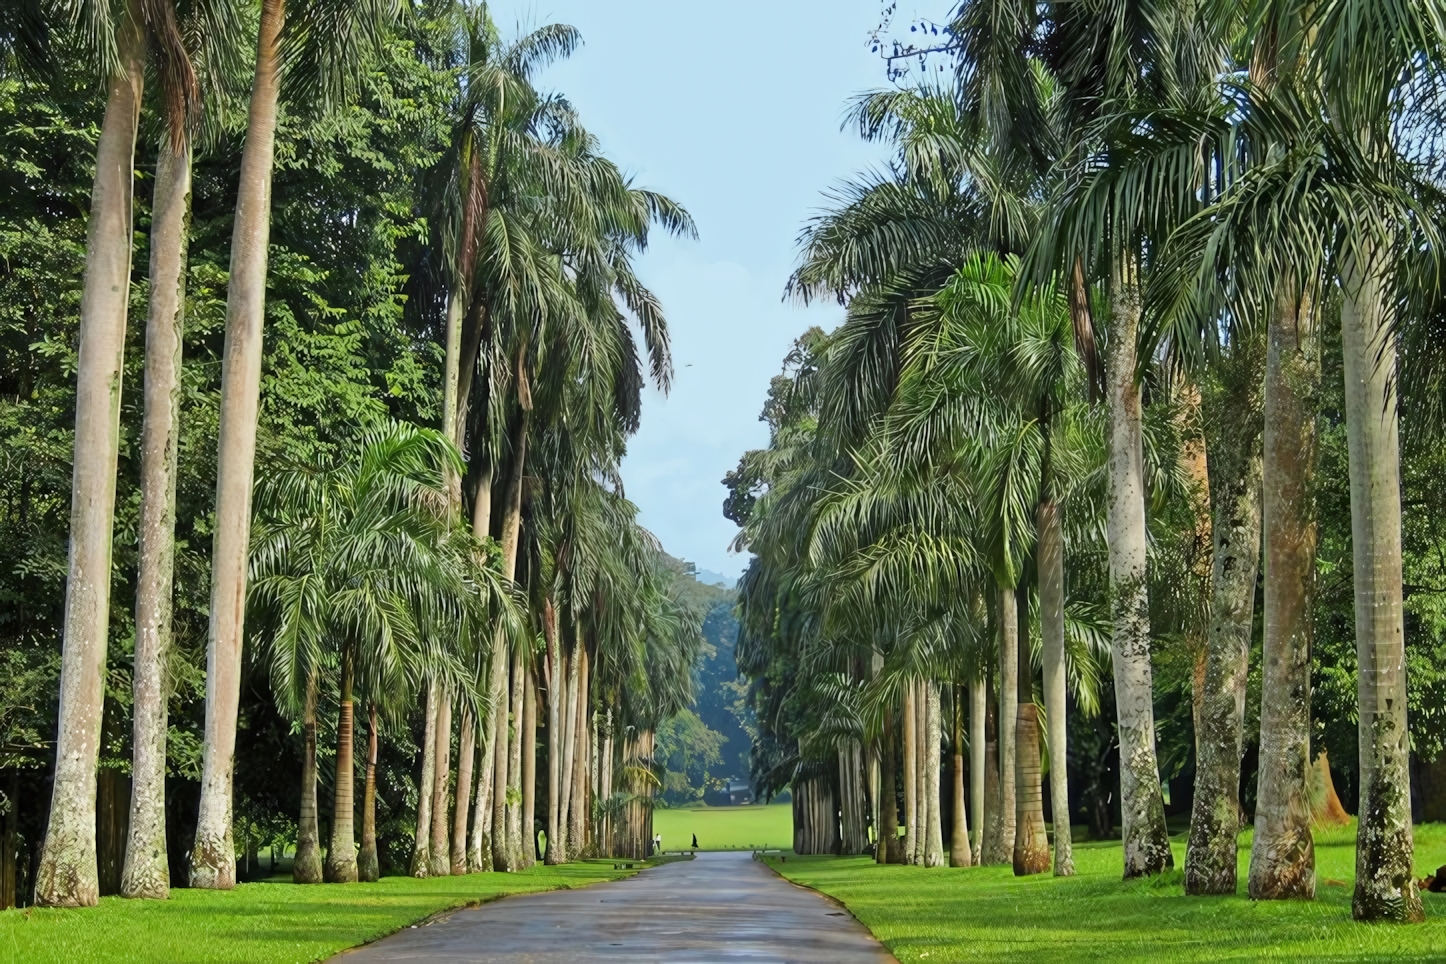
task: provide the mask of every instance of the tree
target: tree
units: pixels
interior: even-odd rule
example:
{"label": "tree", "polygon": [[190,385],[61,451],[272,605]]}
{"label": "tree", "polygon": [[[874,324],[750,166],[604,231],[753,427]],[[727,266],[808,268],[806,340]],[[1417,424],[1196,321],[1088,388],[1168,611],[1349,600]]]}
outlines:
{"label": "tree", "polygon": [[248,546],[262,356],[276,126],[285,66],[296,94],[326,95],[323,100],[344,100],[349,76],[375,47],[382,27],[396,14],[396,5],[388,0],[347,3],[319,0],[288,12],[284,0],[263,0],[233,233],[227,301],[226,343],[222,375],[207,681],[206,717],[201,802],[189,876],[192,887],[229,890],[235,884],[232,833],[232,775],[244,629]]}
{"label": "tree", "polygon": [[[468,605],[507,606],[499,579],[483,567],[466,534],[450,531],[457,521],[445,504],[447,471],[461,471],[457,452],[440,433],[397,423],[377,427],[363,438],[358,451],[340,464],[317,470],[295,470],[274,475],[260,485],[253,565],[253,599],[273,616],[272,671],[274,690],[314,713],[314,675],[325,666],[337,674],[339,709],[331,843],[324,872],[330,882],[358,880],[354,826],[354,704],[357,691],[366,694],[371,710],[418,686],[423,673],[452,684],[466,679],[467,653],[458,650]],[[368,740],[377,738],[374,718]]]}

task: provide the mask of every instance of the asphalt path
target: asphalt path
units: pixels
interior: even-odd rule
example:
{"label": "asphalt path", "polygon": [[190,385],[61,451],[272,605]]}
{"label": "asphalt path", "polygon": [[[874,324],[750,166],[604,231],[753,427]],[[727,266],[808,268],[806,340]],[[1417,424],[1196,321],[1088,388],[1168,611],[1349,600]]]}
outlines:
{"label": "asphalt path", "polygon": [[703,853],[694,860],[664,864],[625,879],[581,888],[507,897],[475,908],[463,909],[335,957],[336,964],[398,964],[402,962],[484,962],[542,964],[601,961],[658,962],[793,962],[804,964],[882,964],[895,961],[870,933],[841,907],[814,892],[789,883],[745,853]]}

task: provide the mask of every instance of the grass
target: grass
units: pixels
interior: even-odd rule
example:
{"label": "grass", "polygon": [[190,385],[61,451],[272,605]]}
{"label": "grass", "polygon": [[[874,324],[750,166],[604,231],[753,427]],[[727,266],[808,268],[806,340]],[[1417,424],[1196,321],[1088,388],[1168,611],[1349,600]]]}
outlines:
{"label": "grass", "polygon": [[661,835],[663,850],[691,849],[692,837],[696,833],[700,851],[775,849],[791,850],[793,837],[791,803],[765,805],[656,809],[653,813],[654,832]]}
{"label": "grass", "polygon": [[[945,961],[1111,962],[1228,961],[1424,961],[1446,959],[1446,895],[1424,894],[1428,922],[1410,926],[1356,924],[1349,915],[1354,868],[1354,827],[1320,832],[1316,838],[1318,896],[1314,902],[1253,902],[1244,897],[1188,898],[1183,895],[1183,872],[1178,869],[1154,879],[1121,882],[1122,853],[1118,842],[1075,844],[1076,878],[1014,877],[1009,867],[938,869],[875,865],[867,858],[789,857],[784,863],[773,857],[768,862],[785,877],[841,900],[902,962]],[[1418,878],[1446,862],[1446,824],[1416,827]],[[1243,896],[1250,844],[1248,831],[1240,841],[1240,888]],[[1183,867],[1184,835],[1175,839],[1176,868]]]}
{"label": "grass", "polygon": [[629,870],[615,871],[611,862],[595,861],[552,867],[538,866],[517,874],[487,874],[419,880],[392,876],[374,884],[296,886],[289,883],[246,883],[229,892],[176,889],[169,901],[131,901],[116,897],[102,898],[98,907],[78,910],[32,909],[0,912],[0,962],[19,964],[145,962],[171,962],[175,964],[305,964],[389,934],[439,912],[513,894],[574,887],[629,876]]}

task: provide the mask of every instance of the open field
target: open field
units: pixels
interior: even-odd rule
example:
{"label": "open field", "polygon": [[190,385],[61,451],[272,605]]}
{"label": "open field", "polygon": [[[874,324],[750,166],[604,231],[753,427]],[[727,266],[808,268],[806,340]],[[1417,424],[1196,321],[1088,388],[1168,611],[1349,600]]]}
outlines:
{"label": "open field", "polygon": [[573,887],[629,876],[630,871],[615,871],[611,862],[596,861],[551,868],[540,865],[518,874],[484,874],[421,880],[390,876],[374,884],[319,885],[299,886],[288,883],[244,883],[231,892],[176,889],[168,901],[132,901],[106,896],[97,908],[69,910],[39,909],[0,911],[0,962],[7,964],[109,964],[121,962],[166,962],[170,964],[305,964],[380,937],[439,912],[512,894]]}
{"label": "open field", "polygon": [[689,849],[693,833],[697,835],[700,851],[731,850],[780,849],[791,851],[793,843],[792,806],[788,802],[764,805],[667,809],[659,808],[653,812],[654,831],[661,835],[664,850]]}
{"label": "open field", "polygon": [[[1422,961],[1446,959],[1446,895],[1425,894],[1428,922],[1417,926],[1358,925],[1349,918],[1354,856],[1354,827],[1317,834],[1318,899],[1313,902],[1253,902],[1245,898],[1186,898],[1180,868],[1159,878],[1125,883],[1119,879],[1122,858],[1119,843],[1087,843],[1075,845],[1076,878],[1014,878],[1009,867],[934,869],[876,865],[866,858],[790,857],[784,863],[770,858],[770,865],[790,879],[838,899],[904,962],[931,961],[1111,962],[1286,961]],[[1446,824],[1416,827],[1418,878],[1446,861]],[[1243,896],[1250,842],[1248,831],[1240,840],[1240,889]],[[1176,867],[1183,867],[1184,836],[1175,838]]]}

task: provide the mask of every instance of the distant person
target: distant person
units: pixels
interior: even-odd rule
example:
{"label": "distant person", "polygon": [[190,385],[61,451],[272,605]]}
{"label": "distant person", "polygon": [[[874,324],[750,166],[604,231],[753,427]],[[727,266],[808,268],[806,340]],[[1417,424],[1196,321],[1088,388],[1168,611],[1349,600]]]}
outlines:
{"label": "distant person", "polygon": [[695,832],[692,836],[692,848],[695,852],[698,848],[698,842]]}
{"label": "distant person", "polygon": [[661,853],[661,835],[656,833],[652,841],[653,845],[653,855],[657,855]]}

